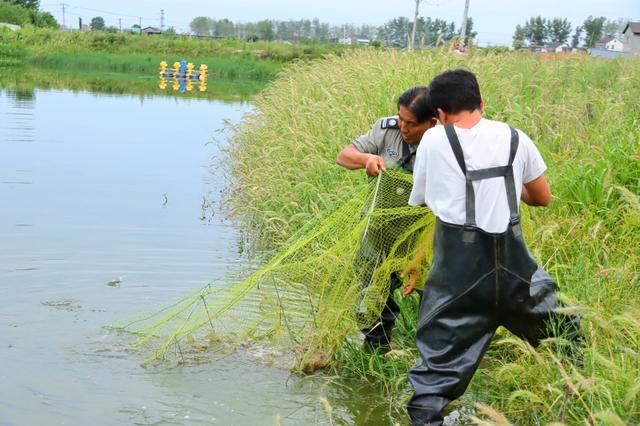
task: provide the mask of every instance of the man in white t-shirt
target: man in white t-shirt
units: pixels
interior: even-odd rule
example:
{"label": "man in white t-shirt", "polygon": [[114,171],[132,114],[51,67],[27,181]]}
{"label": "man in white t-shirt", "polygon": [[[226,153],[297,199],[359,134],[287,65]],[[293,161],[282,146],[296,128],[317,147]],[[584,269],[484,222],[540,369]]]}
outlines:
{"label": "man in white t-shirt", "polygon": [[[464,393],[498,326],[504,326],[516,335],[536,346],[541,338],[548,337],[551,322],[574,336],[578,334],[579,321],[555,313],[557,284],[533,259],[522,238],[518,201],[534,206],[547,206],[551,200],[551,193],[544,175],[547,166],[529,136],[505,123],[482,118],[483,103],[475,74],[464,70],[451,70],[438,75],[429,85],[428,99],[443,125],[427,130],[418,148],[414,170],[414,185],[409,200],[410,205],[427,205],[437,217],[434,235],[433,259],[422,297],[416,334],[416,343],[422,360],[409,371],[409,380],[415,392],[406,406],[414,425],[442,425],[444,407]],[[413,291],[410,285],[404,293]]]}

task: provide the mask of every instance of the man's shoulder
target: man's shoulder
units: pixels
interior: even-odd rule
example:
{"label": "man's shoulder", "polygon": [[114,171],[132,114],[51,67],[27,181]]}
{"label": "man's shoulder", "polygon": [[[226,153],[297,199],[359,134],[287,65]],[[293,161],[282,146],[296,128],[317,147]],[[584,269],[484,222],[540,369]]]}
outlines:
{"label": "man's shoulder", "polygon": [[423,149],[432,149],[439,146],[442,143],[447,141],[447,138],[444,126],[442,125],[436,125],[426,131],[420,143],[419,147]]}
{"label": "man's shoulder", "polygon": [[519,135],[520,139],[524,138],[529,139],[529,136],[525,132],[518,128],[506,122],[501,121],[497,120],[487,119],[483,119],[483,120],[487,128],[491,130],[504,132],[506,128],[507,130],[512,128],[516,130]]}
{"label": "man's shoulder", "polygon": [[390,116],[380,118],[375,124],[380,130],[399,130],[399,117],[396,115]]}
{"label": "man's shoulder", "polygon": [[401,135],[399,125],[399,121],[398,116],[386,116],[388,117],[383,117],[377,120],[372,127],[371,133],[375,140],[377,140],[384,144],[395,143],[396,139],[402,136]]}

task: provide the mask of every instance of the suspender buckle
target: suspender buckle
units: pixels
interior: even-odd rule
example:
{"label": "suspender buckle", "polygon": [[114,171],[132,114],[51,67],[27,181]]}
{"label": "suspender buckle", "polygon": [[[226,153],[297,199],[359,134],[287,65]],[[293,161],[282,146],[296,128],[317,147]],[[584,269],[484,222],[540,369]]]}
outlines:
{"label": "suspender buckle", "polygon": [[522,233],[520,221],[520,217],[518,215],[517,217],[511,218],[509,222],[510,228],[512,229],[514,236],[518,237],[522,235]]}
{"label": "suspender buckle", "polygon": [[465,224],[463,227],[463,232],[462,239],[464,243],[474,243],[476,238],[476,227],[471,225]]}

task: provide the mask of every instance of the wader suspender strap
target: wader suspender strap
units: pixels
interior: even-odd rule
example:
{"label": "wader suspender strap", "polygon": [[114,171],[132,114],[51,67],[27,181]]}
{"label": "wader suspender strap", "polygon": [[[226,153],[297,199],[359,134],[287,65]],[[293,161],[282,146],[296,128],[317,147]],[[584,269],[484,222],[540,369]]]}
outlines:
{"label": "wader suspender strap", "polygon": [[508,165],[477,170],[469,171],[467,170],[461,145],[452,124],[448,124],[444,126],[446,134],[455,157],[465,177],[466,183],[466,214],[463,238],[464,242],[473,242],[475,238],[475,229],[477,229],[475,209],[475,192],[473,186],[473,181],[497,177],[504,177],[508,203],[510,211],[510,224],[516,237],[521,234],[520,221],[518,210],[518,203],[512,166],[519,143],[519,137],[517,131],[511,127],[510,155]]}

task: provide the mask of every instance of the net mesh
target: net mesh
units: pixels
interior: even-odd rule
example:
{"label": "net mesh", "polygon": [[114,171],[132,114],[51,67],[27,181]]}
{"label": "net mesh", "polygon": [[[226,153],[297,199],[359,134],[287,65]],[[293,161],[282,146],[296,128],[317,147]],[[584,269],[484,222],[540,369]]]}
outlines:
{"label": "net mesh", "polygon": [[117,329],[133,332],[139,335],[134,347],[149,351],[147,362],[174,359],[177,363],[207,361],[227,347],[249,343],[282,349],[282,353],[293,356],[293,368],[308,371],[327,365],[343,340],[360,335],[358,329],[376,324],[389,294],[392,273],[401,274],[409,264],[423,273],[430,260],[431,234],[434,217],[426,207],[414,207],[407,205],[412,183],[411,175],[400,170],[391,169],[355,189],[345,201],[329,212],[304,226],[277,252],[259,267],[249,268],[211,283],[175,303],[135,316],[112,326]]}

